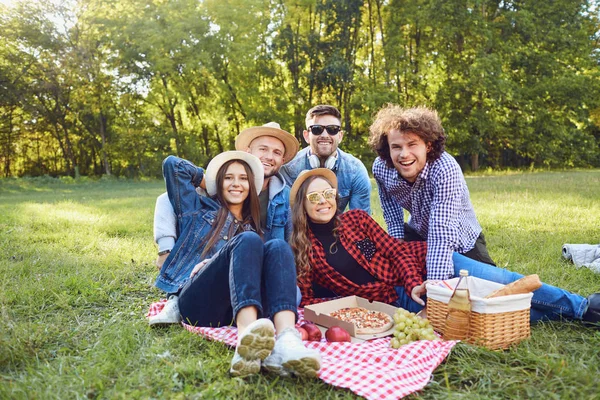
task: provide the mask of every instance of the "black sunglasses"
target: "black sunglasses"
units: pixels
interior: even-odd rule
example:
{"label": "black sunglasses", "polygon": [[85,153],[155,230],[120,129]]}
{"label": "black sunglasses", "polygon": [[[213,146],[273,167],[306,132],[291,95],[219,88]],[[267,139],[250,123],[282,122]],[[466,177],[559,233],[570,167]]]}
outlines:
{"label": "black sunglasses", "polygon": [[325,129],[329,135],[336,135],[340,132],[341,128],[340,126],[334,125],[329,125],[325,126],[321,125],[312,125],[308,127],[312,134],[317,135],[321,135]]}

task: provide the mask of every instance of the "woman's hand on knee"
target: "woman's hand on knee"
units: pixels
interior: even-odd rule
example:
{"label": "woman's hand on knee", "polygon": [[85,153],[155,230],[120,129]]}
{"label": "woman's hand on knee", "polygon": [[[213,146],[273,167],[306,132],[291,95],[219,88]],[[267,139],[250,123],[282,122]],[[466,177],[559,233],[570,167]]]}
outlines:
{"label": "woman's hand on knee", "polygon": [[210,260],[211,259],[206,259],[200,262],[201,263],[196,264],[190,274],[190,278],[191,278],[197,274]]}

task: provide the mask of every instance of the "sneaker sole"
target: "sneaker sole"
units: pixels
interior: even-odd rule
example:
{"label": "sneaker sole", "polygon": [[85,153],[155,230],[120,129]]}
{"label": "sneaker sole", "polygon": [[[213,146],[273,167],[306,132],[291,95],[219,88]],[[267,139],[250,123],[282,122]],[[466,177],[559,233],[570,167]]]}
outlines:
{"label": "sneaker sole", "polygon": [[231,366],[230,374],[235,377],[241,377],[256,374],[260,372],[260,360],[246,360],[242,358],[239,362]]}
{"label": "sneaker sole", "polygon": [[174,324],[178,324],[182,321],[181,320],[175,321],[155,320],[154,320],[151,318],[149,318],[148,322],[150,326],[165,326]]}
{"label": "sneaker sole", "polygon": [[320,363],[317,359],[309,357],[305,357],[298,360],[290,360],[282,364],[283,368],[284,368],[291,373],[299,377],[308,378],[314,378],[318,376],[318,372],[320,369]]}
{"label": "sneaker sole", "polygon": [[263,362],[262,366],[267,372],[278,375],[283,377],[287,377],[291,374],[286,370],[285,370],[281,364],[272,365]]}
{"label": "sneaker sole", "polygon": [[[263,326],[258,326],[254,328],[249,332],[245,334],[237,348],[239,355],[244,359],[249,361],[258,359],[263,360],[268,356],[269,356],[275,344],[274,331],[270,326],[267,325]],[[260,363],[258,367],[260,370]]]}

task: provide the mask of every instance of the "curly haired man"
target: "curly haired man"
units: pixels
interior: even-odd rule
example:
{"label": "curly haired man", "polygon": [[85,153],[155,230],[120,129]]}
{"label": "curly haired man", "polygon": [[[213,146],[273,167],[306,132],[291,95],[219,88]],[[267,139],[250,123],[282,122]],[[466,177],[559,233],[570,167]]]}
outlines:
{"label": "curly haired man", "polygon": [[[456,160],[448,153],[444,151],[446,138],[441,122],[436,111],[424,107],[404,108],[390,103],[378,112],[370,129],[369,143],[378,154],[372,170],[377,183],[382,207],[389,234],[394,237],[408,241],[425,240],[428,247],[426,265],[428,279],[448,279],[454,275],[453,252],[460,253],[468,257],[488,264],[495,265],[488,253],[484,236],[470,200],[469,193],[463,174]],[[409,223],[404,223],[404,209],[410,213]]]}

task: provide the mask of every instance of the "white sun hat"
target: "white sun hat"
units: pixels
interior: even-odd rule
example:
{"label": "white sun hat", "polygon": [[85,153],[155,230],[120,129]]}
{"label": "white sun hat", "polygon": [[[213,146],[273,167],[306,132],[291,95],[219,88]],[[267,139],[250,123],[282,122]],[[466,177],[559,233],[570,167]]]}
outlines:
{"label": "white sun hat", "polygon": [[256,188],[257,194],[261,192],[264,181],[264,170],[261,162],[257,157],[244,151],[226,151],[215,156],[209,163],[206,169],[205,176],[206,189],[209,196],[214,196],[217,192],[217,184],[216,179],[219,169],[227,162],[231,160],[240,160],[245,162],[248,164],[254,175],[254,184]]}

